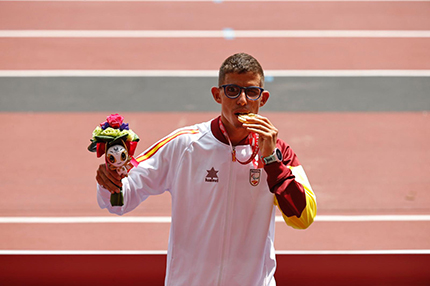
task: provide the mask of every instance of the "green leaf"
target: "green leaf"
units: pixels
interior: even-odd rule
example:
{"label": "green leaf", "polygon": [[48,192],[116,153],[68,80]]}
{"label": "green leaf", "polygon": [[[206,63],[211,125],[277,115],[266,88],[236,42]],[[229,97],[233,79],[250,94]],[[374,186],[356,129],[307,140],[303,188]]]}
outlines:
{"label": "green leaf", "polygon": [[97,135],[96,137],[95,135],[96,142],[109,142],[114,140],[116,138],[112,136],[101,135]]}

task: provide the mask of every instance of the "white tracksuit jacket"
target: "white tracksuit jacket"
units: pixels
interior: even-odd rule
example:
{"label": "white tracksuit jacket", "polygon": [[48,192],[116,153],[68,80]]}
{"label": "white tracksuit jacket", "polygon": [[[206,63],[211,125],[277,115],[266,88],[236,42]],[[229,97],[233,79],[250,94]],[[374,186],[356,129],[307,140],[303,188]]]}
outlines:
{"label": "white tracksuit jacket", "polygon": [[[277,144],[284,155],[284,164],[273,163],[256,170],[253,164],[243,165],[232,161],[231,148],[220,131],[215,118],[213,121],[177,130],[155,144],[137,158],[139,165],[130,171],[128,178],[123,179],[124,207],[114,207],[110,205],[110,193],[98,185],[98,201],[101,208],[106,208],[112,213],[121,215],[134,209],[149,196],[160,194],[166,191],[170,192],[172,199],[172,218],[168,249],[165,285],[178,286],[210,286],[214,285],[235,286],[252,286],[275,285],[274,276],[276,265],[274,243],[275,208],[278,204],[288,225],[298,228],[306,228],[311,224],[316,213],[316,200],[305,174],[291,148],[279,139]],[[251,154],[251,148],[249,144],[236,146],[237,158],[245,161]]]}

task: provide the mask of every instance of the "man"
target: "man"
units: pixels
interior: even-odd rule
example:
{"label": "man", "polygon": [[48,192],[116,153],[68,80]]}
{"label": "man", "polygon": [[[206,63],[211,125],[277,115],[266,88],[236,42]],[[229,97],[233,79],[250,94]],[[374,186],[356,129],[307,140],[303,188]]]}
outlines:
{"label": "man", "polygon": [[[210,121],[175,131],[155,144],[137,158],[139,165],[131,170],[127,178],[121,179],[116,173],[107,171],[104,165],[99,166],[97,174],[99,206],[113,213],[122,214],[131,211],[149,196],[169,191],[172,197],[172,219],[167,258],[165,285],[206,285],[259,285],[276,285],[273,275],[276,267],[274,241],[275,209],[279,207],[287,224],[295,228],[304,229],[312,223],[316,213],[316,200],[303,169],[300,165],[295,154],[287,144],[278,138],[278,131],[266,117],[258,115],[259,108],[265,105],[270,93],[264,89],[264,73],[258,61],[250,55],[240,53],[227,58],[220,68],[218,86],[211,89],[214,100],[221,105],[221,116]],[[124,207],[112,207],[109,200],[110,194],[118,191],[121,186],[124,193]],[[257,114],[251,118],[241,118],[251,113]]]}

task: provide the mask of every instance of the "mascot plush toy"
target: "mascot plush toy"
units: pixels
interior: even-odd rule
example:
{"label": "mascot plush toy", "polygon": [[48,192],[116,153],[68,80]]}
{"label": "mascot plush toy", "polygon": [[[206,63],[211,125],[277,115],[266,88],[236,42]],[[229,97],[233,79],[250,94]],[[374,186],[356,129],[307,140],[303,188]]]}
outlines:
{"label": "mascot plush toy", "polygon": [[[138,164],[136,160],[133,157],[139,138],[129,127],[128,123],[123,123],[123,117],[118,114],[113,114],[107,117],[106,121],[97,126],[93,132],[90,145],[88,146],[88,150],[92,152],[96,152],[98,158],[105,155],[106,167],[117,172],[117,173],[123,177],[128,175],[129,170]],[[123,196],[122,191],[111,195],[111,206],[123,206]]]}

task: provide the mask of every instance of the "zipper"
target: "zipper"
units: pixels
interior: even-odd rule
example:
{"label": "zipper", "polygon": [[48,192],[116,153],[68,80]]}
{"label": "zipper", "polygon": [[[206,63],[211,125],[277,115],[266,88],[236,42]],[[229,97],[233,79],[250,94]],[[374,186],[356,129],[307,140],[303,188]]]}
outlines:
{"label": "zipper", "polygon": [[232,202],[231,195],[232,197],[231,186],[232,178],[234,177],[232,173],[234,170],[234,166],[235,162],[231,161],[230,164],[230,170],[228,177],[227,200],[226,212],[224,224],[223,241],[222,250],[221,263],[219,275],[218,280],[218,284],[216,285],[220,286],[223,285],[223,279],[225,264],[226,264],[229,236],[229,229],[230,229],[229,225],[231,208],[232,208]]}

